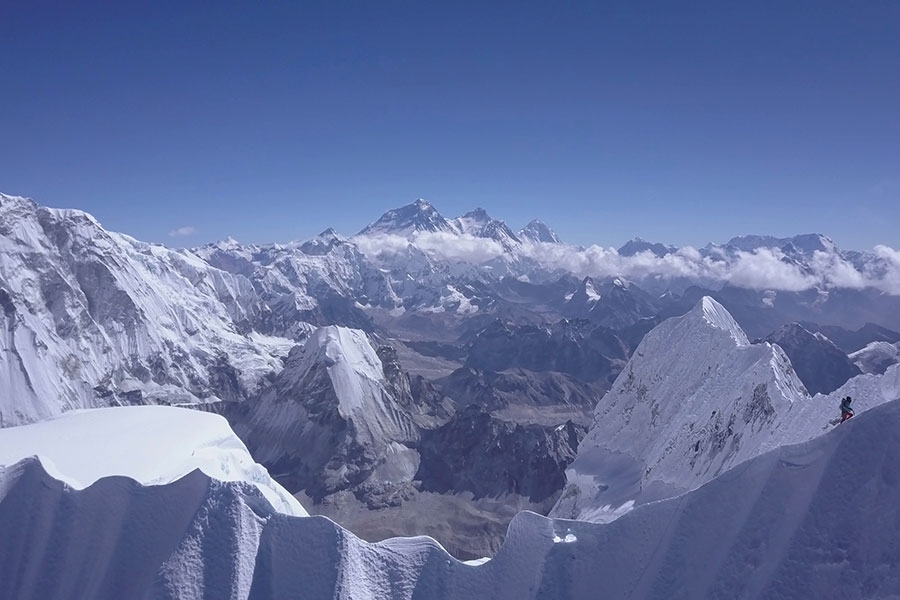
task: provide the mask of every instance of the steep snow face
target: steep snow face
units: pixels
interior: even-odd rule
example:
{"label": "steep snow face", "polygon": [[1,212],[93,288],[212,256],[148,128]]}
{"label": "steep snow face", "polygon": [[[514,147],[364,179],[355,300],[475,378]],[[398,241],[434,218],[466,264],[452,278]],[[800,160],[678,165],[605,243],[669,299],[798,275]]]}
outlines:
{"label": "steep snow face", "polygon": [[750,345],[746,336],[723,307],[710,298],[703,298],[689,314],[663,322],[645,337],[607,395],[597,404],[594,426],[579,447],[578,457],[567,472],[568,484],[551,515],[605,522],[617,518],[633,506],[693,489],[730,467],[777,446],[808,440],[829,428],[842,395],[852,394],[858,412],[900,396],[900,369],[881,378],[855,378],[828,396],[810,398],[781,348],[767,343]]}
{"label": "steep snow face", "polygon": [[475,566],[453,560],[430,538],[398,538],[368,545],[325,518],[299,518],[273,511],[257,489],[239,482],[222,483],[196,472],[168,485],[145,488],[117,477],[104,479],[81,491],[66,487],[45,472],[38,461],[28,460],[0,470],[0,580],[11,598],[51,598],[60,590],[78,590],[86,597],[191,597],[348,599],[379,598],[448,600],[462,598],[528,599],[639,598],[654,600],[673,598],[886,598],[900,595],[900,573],[896,568],[900,483],[900,402],[878,408],[809,443],[778,448],[679,498],[646,505],[610,524],[554,520],[523,511],[512,521],[504,546],[493,559]]}
{"label": "steep snow face", "polygon": [[27,457],[36,456],[54,477],[80,490],[107,476],[126,476],[144,485],[164,485],[177,480],[196,469],[221,481],[239,481],[253,484],[278,511],[302,517],[307,514],[297,500],[270,478],[265,468],[255,462],[244,445],[220,416],[182,408],[155,406],[133,406],[73,411],[52,419],[22,426],[0,429],[0,466],[13,464]]}
{"label": "steep snow face", "polygon": [[248,277],[256,292],[266,305],[266,312],[255,324],[265,333],[291,336],[301,341],[308,332],[304,327],[294,328],[293,323],[311,322],[320,325],[337,323],[357,327],[368,326],[367,318],[359,307],[380,307],[391,309],[399,306],[400,301],[393,290],[388,276],[362,253],[354,243],[343,238],[330,229],[304,243],[246,247],[216,244],[196,249],[196,253],[215,267]]}
{"label": "steep snow face", "polygon": [[76,408],[123,403],[180,403],[242,398],[255,388],[264,374],[280,369],[280,359],[289,349],[289,342],[251,333],[250,323],[263,309],[249,280],[214,268],[190,252],[171,250],[106,231],[92,217],[79,211],[47,209],[23,198],[0,195],[0,371],[0,427],[21,424]]}
{"label": "steep snow face", "polygon": [[430,203],[423,199],[417,199],[414,203],[395,209],[390,210],[385,213],[377,220],[360,231],[358,235],[394,235],[408,238],[417,232],[435,232],[460,233],[458,227],[443,217]]}
{"label": "steep snow face", "polygon": [[298,364],[297,374],[307,373],[319,365],[324,365],[338,401],[337,407],[340,414],[346,418],[371,409],[377,406],[383,390],[382,384],[384,376],[382,363],[363,332],[336,326],[318,328],[310,337],[305,346],[302,361]]}
{"label": "steep snow face", "polygon": [[485,210],[480,207],[460,217],[456,218],[452,222],[458,232],[462,234],[482,238],[487,238],[498,242],[503,249],[509,252],[521,244],[521,240],[509,229],[504,222],[491,218]]}
{"label": "steep snow face", "polygon": [[530,222],[519,232],[518,236],[521,240],[536,243],[561,244],[561,240],[552,229],[540,220],[535,219]]}
{"label": "steep snow face", "polygon": [[303,489],[317,499],[336,491],[357,485],[368,479],[380,464],[383,471],[415,473],[418,455],[404,447],[418,439],[419,430],[410,411],[389,387],[385,377],[383,363],[362,331],[332,326],[317,329],[303,347],[292,351],[284,368],[271,387],[255,401],[240,408],[240,414],[231,418],[238,433],[247,443],[256,458],[276,470],[292,491]]}

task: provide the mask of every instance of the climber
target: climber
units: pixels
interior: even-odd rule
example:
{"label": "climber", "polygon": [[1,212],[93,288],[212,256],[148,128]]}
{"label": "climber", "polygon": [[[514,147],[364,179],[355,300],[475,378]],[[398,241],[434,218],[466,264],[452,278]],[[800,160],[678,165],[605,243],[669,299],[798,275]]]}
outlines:
{"label": "climber", "polygon": [[843,398],[840,405],[841,415],[841,423],[852,417],[854,415],[853,408],[850,406],[852,397],[848,396]]}

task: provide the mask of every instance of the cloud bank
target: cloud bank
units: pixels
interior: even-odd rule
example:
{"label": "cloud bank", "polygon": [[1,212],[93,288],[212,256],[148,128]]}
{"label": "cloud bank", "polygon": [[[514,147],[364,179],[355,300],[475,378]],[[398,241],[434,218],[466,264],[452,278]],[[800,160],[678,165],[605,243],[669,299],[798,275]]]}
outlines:
{"label": "cloud bank", "polygon": [[[900,295],[900,251],[881,244],[856,265],[834,252],[816,251],[803,262],[796,261],[777,248],[762,248],[751,251],[728,252],[717,248],[701,251],[692,247],[681,248],[677,252],[660,257],[648,251],[629,256],[620,255],[614,248],[606,248],[596,245],[584,248],[560,244],[535,243],[523,245],[516,255],[536,264],[548,272],[563,271],[579,276],[605,277],[620,276],[639,282],[649,278],[668,280],[687,279],[702,285],[727,284],[759,290],[800,291],[816,288],[824,289],[841,288],[860,289],[870,287],[895,295]],[[395,235],[359,236],[353,239],[363,253],[373,258],[387,260],[406,251],[411,243],[433,258],[479,264],[504,256],[504,249],[494,240],[450,233],[419,232],[411,240]]]}

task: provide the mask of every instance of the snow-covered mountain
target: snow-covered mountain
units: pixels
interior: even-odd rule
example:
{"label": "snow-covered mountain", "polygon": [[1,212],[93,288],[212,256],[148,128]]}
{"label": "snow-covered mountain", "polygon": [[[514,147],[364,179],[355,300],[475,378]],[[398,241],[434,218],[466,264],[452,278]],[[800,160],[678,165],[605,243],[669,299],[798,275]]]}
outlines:
{"label": "snow-covered mountain", "polygon": [[410,238],[414,233],[423,232],[443,232],[456,234],[460,233],[458,226],[445,219],[428,201],[420,198],[411,204],[385,212],[381,217],[361,230],[358,235],[363,236],[383,235],[387,234]]}
{"label": "snow-covered mountain", "polygon": [[703,298],[689,314],[665,321],[647,334],[610,390],[596,406],[594,423],[567,474],[568,484],[551,515],[559,517],[609,522],[637,505],[692,490],[733,466],[778,446],[805,441],[819,435],[830,427],[841,397],[848,394],[854,396],[857,413],[900,396],[900,366],[880,377],[859,376],[828,396],[810,397],[781,348],[768,343],[751,344],[742,329],[722,306],[710,298]]}
{"label": "snow-covered mountain", "polygon": [[453,221],[460,233],[476,237],[494,240],[507,252],[513,251],[521,244],[521,240],[514,234],[504,222],[491,218],[483,208],[478,208],[457,218]]}
{"label": "snow-covered mountain", "polygon": [[[314,331],[303,347],[296,347],[270,387],[252,402],[232,405],[226,414],[257,459],[268,465],[293,492],[303,491],[317,501],[342,489],[391,484],[403,485],[411,482],[420,461],[414,448],[423,427],[444,423],[454,412],[446,400],[437,395],[432,405],[420,403],[408,385],[392,385],[385,372],[385,366],[363,331],[330,326]],[[388,490],[370,490],[375,494]]]}
{"label": "snow-covered mountain", "polygon": [[476,566],[455,561],[430,538],[398,538],[375,544],[365,543],[327,519],[294,517],[275,510],[258,489],[241,482],[222,482],[196,470],[175,482],[148,488],[123,477],[104,477],[81,491],[65,485],[33,458],[0,467],[0,573],[4,593],[13,598],[51,598],[77,590],[80,596],[96,598],[146,597],[153,598],[190,597],[349,599],[381,598],[446,600],[485,597],[498,599],[665,598],[887,598],[900,595],[900,577],[894,565],[900,507],[900,402],[878,407],[809,443],[777,448],[681,497],[645,505],[609,525],[549,519],[523,512],[512,521],[506,542],[494,558]]}
{"label": "snow-covered mountain", "polygon": [[[796,319],[856,327],[870,320],[888,327],[900,312],[900,296],[892,295],[894,255],[885,247],[867,256],[797,239],[793,249],[740,243],[706,250],[678,249],[660,256],[643,251],[631,256],[598,246],[584,248],[553,242],[538,225],[528,228],[540,241],[518,235],[480,209],[449,221],[424,201],[389,212],[361,234],[348,238],[330,229],[307,241],[248,246],[231,239],[192,250],[172,250],[106,231],[83,212],[43,208],[27,199],[0,196],[0,425],[9,426],[83,407],[125,404],[189,404],[227,415],[243,439],[290,491],[303,490],[341,515],[349,502],[417,516],[438,534],[451,529],[454,544],[490,529],[491,541],[465,550],[495,549],[514,507],[547,510],[518,493],[533,484],[516,469],[503,481],[503,454],[489,455],[490,448],[530,449],[549,482],[572,457],[566,421],[578,422],[598,391],[608,388],[644,335],[664,317],[686,313],[705,293],[715,294],[756,337]],[[661,466],[640,501],[652,498],[670,479],[689,488],[707,475],[694,471],[667,476]],[[421,465],[425,437],[430,457],[471,467],[451,479]],[[707,417],[697,426],[708,430],[701,442],[712,448],[728,429],[728,411],[715,407],[726,416],[721,424]],[[465,498],[502,480],[507,486],[503,503],[484,495],[479,505]],[[710,474],[753,452],[746,448],[764,438],[744,435],[748,441],[732,456],[708,467]],[[438,502],[448,514],[467,518],[466,529],[430,518]],[[880,378],[854,378],[842,388],[887,385],[893,371]],[[379,520],[379,536],[400,531],[365,511],[359,522]],[[465,448],[457,438],[478,429],[487,438]],[[486,449],[476,460],[457,462],[475,448]],[[458,374],[444,381],[446,392],[427,380]],[[750,402],[752,388],[740,389],[741,402]],[[462,414],[471,403],[487,414]],[[448,484],[468,488],[430,492]],[[770,372],[760,368],[757,386]],[[697,281],[717,289],[692,287]]]}
{"label": "snow-covered mountain", "polygon": [[280,357],[286,354],[291,343],[255,332],[252,325],[265,310],[249,280],[212,267],[195,254],[143,243],[126,236],[105,231],[92,216],[79,211],[48,209],[26,199],[2,195],[0,199],[0,379],[0,427],[24,423],[77,408],[128,403],[166,403],[203,402],[241,398],[257,388],[264,374],[280,368]]}
{"label": "snow-covered mountain", "polygon": [[547,225],[538,219],[534,219],[528,223],[525,227],[518,232],[519,239],[526,240],[536,243],[561,244],[562,242],[556,233]]}

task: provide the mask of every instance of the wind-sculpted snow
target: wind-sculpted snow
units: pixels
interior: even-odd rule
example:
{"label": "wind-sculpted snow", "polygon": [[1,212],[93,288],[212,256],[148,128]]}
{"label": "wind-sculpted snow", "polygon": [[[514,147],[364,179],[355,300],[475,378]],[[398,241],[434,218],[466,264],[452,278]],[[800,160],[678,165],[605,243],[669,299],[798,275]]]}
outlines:
{"label": "wind-sculpted snow", "polygon": [[54,477],[75,488],[83,488],[104,477],[121,474],[146,485],[167,484],[196,469],[222,481],[243,481],[256,486],[277,510],[302,517],[307,514],[298,501],[272,480],[265,468],[257,464],[224,419],[220,416],[182,408],[158,406],[130,406],[72,411],[61,416],[29,425],[0,429],[0,465],[10,465],[28,456],[37,456]]}
{"label": "wind-sculpted snow", "polygon": [[805,441],[821,434],[834,425],[841,397],[852,394],[857,413],[900,397],[900,365],[882,376],[857,376],[829,395],[810,397],[781,348],[767,343],[752,344],[724,308],[710,298],[703,298],[689,314],[665,321],[646,336],[610,390],[596,406],[593,426],[579,447],[578,455],[567,472],[568,484],[551,514],[558,517],[605,521],[614,520],[637,505],[694,489],[735,465],[778,446]]}
{"label": "wind-sculpted snow", "polygon": [[686,495],[640,507],[609,525],[549,519],[523,512],[512,521],[505,544],[494,558],[478,566],[457,562],[429,538],[402,538],[367,544],[321,516],[300,518],[276,512],[256,488],[241,482],[224,483],[196,471],[165,485],[145,487],[125,477],[106,477],[80,491],[66,486],[48,474],[37,460],[27,459],[0,469],[0,594],[16,599],[107,598],[360,599],[377,598],[442,600],[480,598],[501,600],[611,598],[659,599],[678,598],[889,598],[900,594],[900,547],[896,544],[900,530],[900,403],[894,402],[862,414],[841,427],[808,443],[780,448],[742,464]]}

